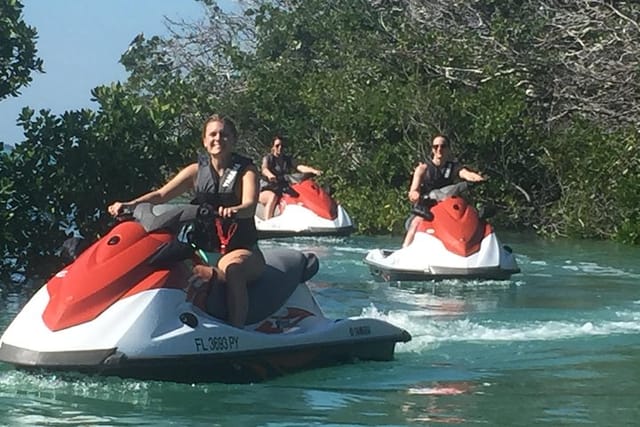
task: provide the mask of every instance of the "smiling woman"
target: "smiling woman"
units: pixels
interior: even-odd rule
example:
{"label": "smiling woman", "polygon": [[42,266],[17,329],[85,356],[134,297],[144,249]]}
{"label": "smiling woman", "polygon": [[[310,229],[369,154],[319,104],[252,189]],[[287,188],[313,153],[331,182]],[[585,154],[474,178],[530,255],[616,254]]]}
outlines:
{"label": "smiling woman", "polygon": [[15,123],[22,108],[29,107],[35,110],[48,109],[57,114],[70,110],[96,107],[91,98],[91,90],[95,87],[126,79],[128,75],[118,60],[136,34],[159,35],[168,34],[164,17],[174,20],[195,21],[204,15],[203,5],[197,1],[149,0],[140,0],[133,2],[125,0],[116,0],[105,2],[92,0],[83,2],[64,0],[53,2],[44,2],[36,0],[23,0],[23,20],[37,31],[37,54],[44,62],[44,73],[32,75],[33,79],[31,85],[24,87],[18,97],[5,99],[0,102],[0,141],[12,144],[20,143],[23,131]]}
{"label": "smiling woman", "polygon": [[212,225],[205,230],[196,229],[194,233],[201,236],[196,243],[199,248],[221,254],[216,265],[201,264],[193,266],[194,281],[203,282],[210,286],[224,284],[228,297],[229,322],[234,326],[241,327],[245,324],[248,306],[247,283],[258,278],[264,269],[265,263],[263,256],[257,245],[257,233],[254,218],[258,197],[258,174],[252,160],[232,151],[238,138],[236,126],[229,118],[213,114],[205,121],[202,131],[202,142],[205,152],[200,154],[198,161],[187,166],[163,186],[127,202],[116,201],[108,207],[108,212],[117,217],[125,207],[132,210],[141,203],[165,203],[191,190],[196,192],[196,201],[200,206],[199,212],[205,212],[203,223]]}

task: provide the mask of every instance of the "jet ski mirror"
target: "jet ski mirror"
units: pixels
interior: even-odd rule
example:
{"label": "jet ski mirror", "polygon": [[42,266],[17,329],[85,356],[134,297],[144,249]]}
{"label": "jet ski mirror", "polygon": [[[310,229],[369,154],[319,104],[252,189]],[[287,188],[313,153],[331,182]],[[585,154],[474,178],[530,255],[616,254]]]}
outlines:
{"label": "jet ski mirror", "polygon": [[306,180],[314,178],[316,175],[312,173],[307,172],[305,173],[297,173],[289,174],[285,175],[285,178],[288,183],[295,184],[302,182]]}

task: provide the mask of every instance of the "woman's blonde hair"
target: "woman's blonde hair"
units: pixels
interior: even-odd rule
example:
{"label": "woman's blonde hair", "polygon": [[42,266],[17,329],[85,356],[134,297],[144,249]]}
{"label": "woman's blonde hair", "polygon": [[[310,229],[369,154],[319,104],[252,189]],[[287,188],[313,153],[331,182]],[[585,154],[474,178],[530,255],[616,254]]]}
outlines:
{"label": "woman's blonde hair", "polygon": [[202,139],[204,140],[206,133],[206,129],[209,123],[215,122],[219,122],[223,124],[224,128],[229,134],[233,139],[233,141],[237,141],[238,134],[236,126],[234,122],[228,117],[217,114],[213,114],[207,118],[203,125],[202,130]]}

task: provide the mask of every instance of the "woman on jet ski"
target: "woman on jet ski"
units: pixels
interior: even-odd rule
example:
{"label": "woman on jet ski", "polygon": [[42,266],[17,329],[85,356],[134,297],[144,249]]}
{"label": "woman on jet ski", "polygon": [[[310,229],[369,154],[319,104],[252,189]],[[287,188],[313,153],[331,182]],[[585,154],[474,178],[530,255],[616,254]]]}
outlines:
{"label": "woman on jet ski", "polygon": [[258,198],[258,174],[252,160],[231,151],[237,139],[237,131],[234,123],[228,118],[217,115],[213,115],[204,122],[202,134],[202,143],[206,152],[199,155],[198,162],[187,166],[160,188],[149,192],[128,202],[115,202],[108,207],[109,213],[115,216],[119,215],[124,207],[132,209],[138,204],[144,202],[155,204],[164,203],[179,196],[188,191],[195,190],[197,202],[203,206],[217,207],[216,213],[222,220],[234,217],[226,232],[218,222],[215,228],[218,235],[211,239],[218,245],[217,249],[221,254],[216,267],[205,265],[194,265],[193,270],[193,279],[208,282],[217,279],[226,284],[229,316],[229,324],[242,328],[246,320],[248,308],[247,283],[256,279],[261,275],[265,267],[265,260],[257,245],[257,232],[255,227],[254,216]]}
{"label": "woman on jet ski", "polygon": [[284,142],[282,136],[276,135],[273,140],[271,149],[269,154],[265,155],[262,160],[261,171],[263,178],[261,181],[261,189],[259,197],[259,202],[265,206],[265,220],[272,218],[274,214],[275,208],[283,192],[287,187],[285,175],[289,174],[293,170],[303,173],[310,173],[316,175],[321,175],[321,171],[309,166],[297,164],[291,156],[284,153]]}
{"label": "woman on jet ski", "polygon": [[[453,184],[456,178],[471,182],[480,182],[485,180],[486,178],[480,174],[470,170],[453,159],[452,153],[450,151],[449,142],[446,136],[442,135],[437,135],[433,138],[431,149],[432,157],[421,163],[415,168],[412,179],[408,195],[409,200],[417,207],[423,196],[429,194],[430,191],[441,188],[445,186]],[[406,247],[413,242],[417,227],[420,220],[420,216],[415,216],[411,221],[406,234],[402,247]],[[423,216],[428,217],[431,213],[426,211]]]}

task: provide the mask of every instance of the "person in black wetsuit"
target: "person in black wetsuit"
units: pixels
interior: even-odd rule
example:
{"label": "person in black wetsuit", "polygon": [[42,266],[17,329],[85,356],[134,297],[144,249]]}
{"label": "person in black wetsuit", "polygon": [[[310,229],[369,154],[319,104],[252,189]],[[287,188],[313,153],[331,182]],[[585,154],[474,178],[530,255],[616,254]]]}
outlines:
{"label": "person in black wetsuit", "polygon": [[[446,136],[442,135],[438,135],[433,138],[431,149],[432,153],[432,158],[420,163],[415,169],[408,194],[409,199],[414,205],[418,204],[423,196],[428,194],[432,190],[441,188],[448,185],[454,184],[457,178],[472,182],[480,182],[486,179],[483,175],[473,171],[462,165],[453,159],[450,150],[449,142]],[[407,231],[402,247],[405,247],[412,243],[420,217],[416,216],[412,220]],[[429,215],[428,211],[424,214]]]}
{"label": "person in black wetsuit", "polygon": [[276,135],[272,142],[271,152],[263,157],[261,168],[262,178],[259,200],[265,207],[265,212],[264,219],[267,220],[273,217],[275,209],[284,189],[288,186],[285,176],[295,170],[302,173],[309,173],[315,175],[321,175],[321,171],[309,166],[296,163],[292,156],[285,154],[284,140],[281,136]]}
{"label": "person in black wetsuit", "polygon": [[[187,166],[160,188],[149,192],[128,202],[115,202],[108,207],[109,212],[116,217],[124,207],[132,209],[139,203],[146,202],[154,204],[164,203],[191,190],[196,190],[196,203],[213,208],[221,220],[212,228],[217,235],[211,237],[213,247],[206,250],[219,251],[222,255],[215,267],[204,264],[193,266],[194,278],[208,282],[217,279],[226,284],[229,322],[236,327],[243,327],[247,317],[248,305],[247,283],[256,279],[261,275],[265,267],[265,260],[257,245],[257,233],[254,220],[255,211],[258,200],[258,172],[251,159],[232,152],[234,144],[237,140],[237,131],[233,122],[228,118],[214,114],[203,123],[202,142],[206,152],[199,155],[198,162]],[[221,223],[226,220],[227,224],[226,231]]]}

